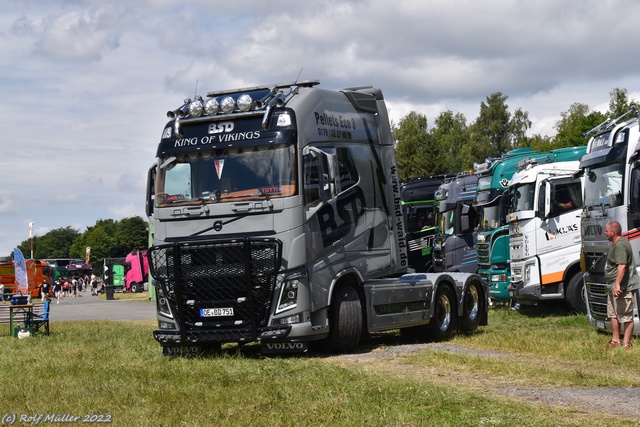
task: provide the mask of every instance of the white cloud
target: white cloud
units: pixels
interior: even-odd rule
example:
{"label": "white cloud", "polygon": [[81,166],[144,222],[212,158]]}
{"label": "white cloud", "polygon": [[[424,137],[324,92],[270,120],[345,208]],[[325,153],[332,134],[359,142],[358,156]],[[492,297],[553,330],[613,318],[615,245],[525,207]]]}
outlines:
{"label": "white cloud", "polygon": [[118,7],[91,7],[84,9],[70,11],[56,16],[51,16],[44,20],[39,38],[35,43],[35,51],[56,59],[76,61],[96,61],[101,59],[103,54],[107,54],[118,47],[123,23],[127,21],[127,14]]}
{"label": "white cloud", "polygon": [[396,123],[411,110],[427,115],[431,126],[439,113],[448,110],[465,115],[469,124],[477,116],[480,103],[497,90],[508,96],[509,109],[523,108],[533,122],[532,133],[553,135],[556,120],[575,102],[585,103],[593,109],[607,110],[610,90],[616,87],[628,88],[630,97],[640,99],[640,59],[632,52],[632,43],[640,34],[635,18],[640,14],[640,3],[624,0],[575,2],[567,0],[516,1],[380,0],[356,0],[301,3],[295,0],[244,3],[201,0],[178,3],[169,0],[45,1],[8,3],[0,16],[0,54],[9,59],[0,78],[3,129],[0,174],[4,189],[0,192],[0,257],[24,240],[24,227],[30,217],[43,231],[71,225],[81,230],[101,219],[144,214],[146,170],[152,164],[168,110],[178,107],[184,98],[214,90],[295,80],[302,69],[300,79],[320,79],[326,88],[374,85],[382,88],[392,118]]}

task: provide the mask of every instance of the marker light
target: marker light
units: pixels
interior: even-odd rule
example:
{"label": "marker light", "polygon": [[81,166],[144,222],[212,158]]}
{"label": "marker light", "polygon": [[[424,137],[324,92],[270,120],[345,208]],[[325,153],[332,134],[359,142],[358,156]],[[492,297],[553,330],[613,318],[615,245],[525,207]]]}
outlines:
{"label": "marker light", "polygon": [[241,111],[245,112],[249,111],[252,105],[253,101],[250,95],[246,94],[243,94],[238,98],[237,103],[238,107]]}
{"label": "marker light", "polygon": [[225,97],[221,102],[221,108],[222,112],[227,114],[232,113],[235,109],[235,103],[232,97]]}
{"label": "marker light", "polygon": [[210,115],[214,115],[218,113],[219,109],[219,105],[217,100],[215,99],[208,99],[204,107],[205,109],[206,114]]}

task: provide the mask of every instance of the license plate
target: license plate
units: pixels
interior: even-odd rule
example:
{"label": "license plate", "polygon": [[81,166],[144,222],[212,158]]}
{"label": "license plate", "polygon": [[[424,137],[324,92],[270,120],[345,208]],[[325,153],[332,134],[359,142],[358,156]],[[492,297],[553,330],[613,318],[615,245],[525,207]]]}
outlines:
{"label": "license plate", "polygon": [[600,320],[597,320],[596,323],[596,328],[600,329],[604,329],[605,328],[605,324],[604,321]]}
{"label": "license plate", "polygon": [[233,308],[207,308],[203,309],[200,309],[200,317],[222,317],[233,316],[234,312]]}

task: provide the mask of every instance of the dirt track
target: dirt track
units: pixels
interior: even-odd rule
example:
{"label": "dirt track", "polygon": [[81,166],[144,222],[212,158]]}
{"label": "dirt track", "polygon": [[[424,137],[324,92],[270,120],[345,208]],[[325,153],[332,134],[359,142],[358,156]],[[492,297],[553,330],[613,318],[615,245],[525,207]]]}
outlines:
{"label": "dirt track", "polygon": [[480,357],[508,359],[514,357],[502,352],[475,349],[444,343],[433,343],[429,344],[407,344],[370,348],[363,348],[361,352],[327,357],[327,361],[345,366],[354,364],[368,372],[385,373],[412,378],[422,378],[445,384],[464,384],[466,389],[474,389],[479,392],[497,394],[506,397],[520,399],[529,403],[537,403],[560,408],[573,408],[586,413],[597,413],[638,419],[640,424],[640,388],[628,387],[562,387],[519,385],[512,378],[498,377],[480,377],[476,374],[471,375],[463,372],[444,372],[432,367],[420,367],[413,364],[409,365],[404,362],[404,356],[427,350],[467,354]]}

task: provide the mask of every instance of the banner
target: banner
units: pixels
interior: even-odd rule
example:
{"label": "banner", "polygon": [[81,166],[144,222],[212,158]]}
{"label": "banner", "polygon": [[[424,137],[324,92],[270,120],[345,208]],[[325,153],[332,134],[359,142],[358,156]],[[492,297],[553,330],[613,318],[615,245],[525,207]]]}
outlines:
{"label": "banner", "polygon": [[24,295],[28,295],[28,281],[27,276],[26,265],[24,257],[20,250],[14,247],[14,267],[15,281],[17,285],[15,293],[20,293]]}
{"label": "banner", "polygon": [[33,237],[33,230],[34,222],[30,222],[29,225],[29,238],[32,239]]}

